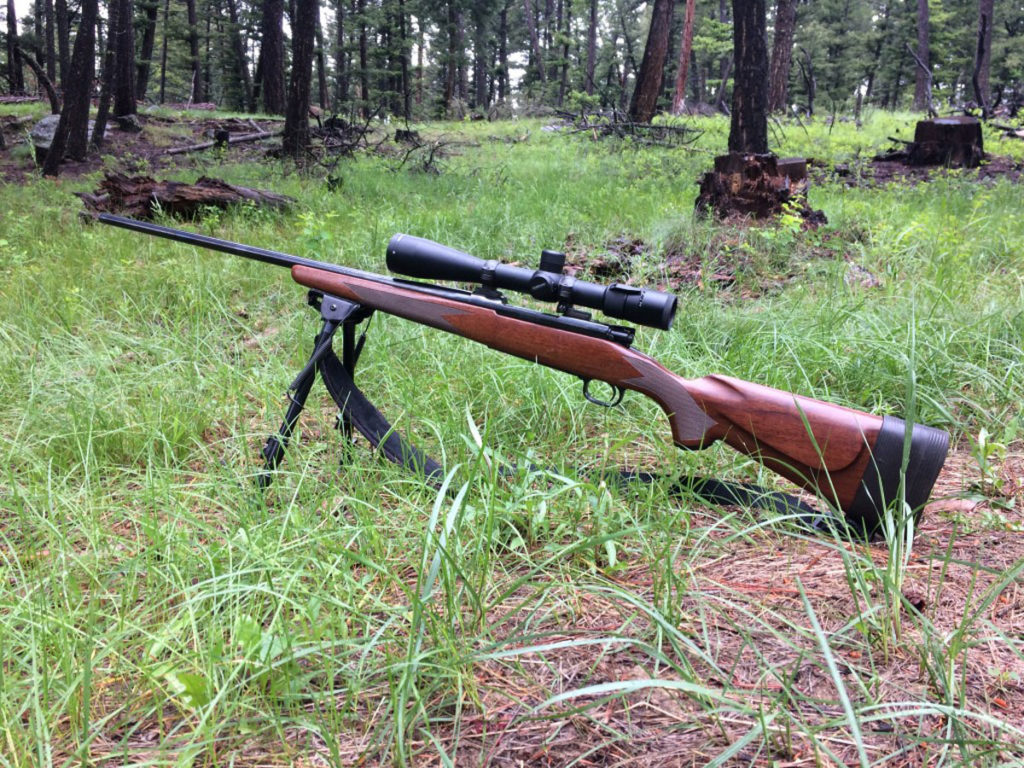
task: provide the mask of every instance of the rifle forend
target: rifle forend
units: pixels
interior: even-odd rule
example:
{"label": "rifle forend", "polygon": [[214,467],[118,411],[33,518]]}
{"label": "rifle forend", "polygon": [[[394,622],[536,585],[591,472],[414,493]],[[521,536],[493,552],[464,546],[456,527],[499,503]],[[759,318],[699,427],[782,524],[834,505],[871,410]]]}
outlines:
{"label": "rifle forend", "polygon": [[[698,450],[720,440],[842,509],[851,528],[870,536],[879,532],[887,509],[901,515],[904,504],[919,516],[943,465],[950,437],[942,430],[867,413],[716,374],[686,380],[632,347],[633,329],[596,323],[572,307],[570,301],[606,311],[613,315],[667,329],[675,309],[675,296],[637,288],[624,303],[607,297],[615,288],[564,280],[552,259],[535,272],[483,261],[441,245],[405,235],[391,239],[388,252],[389,265],[410,275],[482,283],[485,289],[474,293],[388,277],[104,214],[96,218],[101,222],[290,267],[293,279],[300,284],[346,300],[482,343],[496,350],[575,375],[587,383],[602,380],[620,392],[632,389],[654,400],[666,414],[675,445]],[[559,302],[560,316],[506,304],[495,288],[504,287]],[[533,285],[536,279],[554,285],[554,297]]]}

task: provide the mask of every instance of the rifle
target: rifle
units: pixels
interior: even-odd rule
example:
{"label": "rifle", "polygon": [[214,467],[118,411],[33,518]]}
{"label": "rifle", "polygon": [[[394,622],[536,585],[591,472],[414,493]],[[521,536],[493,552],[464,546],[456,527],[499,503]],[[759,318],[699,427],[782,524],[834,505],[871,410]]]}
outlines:
{"label": "rifle", "polygon": [[[389,439],[390,426],[372,406],[361,414],[349,401],[365,399],[349,380],[363,343],[352,344],[352,326],[377,310],[476,341],[488,347],[580,377],[587,401],[610,407],[619,403],[627,389],[652,398],[666,414],[674,444],[685,449],[702,449],[720,440],[805,489],[818,494],[844,513],[846,523],[855,531],[871,536],[879,532],[886,509],[904,502],[918,517],[944,464],[950,436],[943,430],[859,411],[721,375],[684,379],[633,347],[635,328],[594,321],[581,307],[599,310],[608,317],[666,330],[671,326],[678,302],[673,294],[621,284],[598,285],[563,274],[564,254],[544,250],[538,270],[483,260],[434,242],[405,234],[394,235],[387,247],[387,268],[407,277],[478,284],[474,292],[372,273],[103,213],[95,218],[103,223],[290,268],[293,279],[311,290],[311,303],[320,308],[325,323],[310,360],[291,388],[296,393],[277,440],[272,438],[263,452],[269,468],[277,466],[317,369],[342,408],[342,419],[376,423],[363,430],[375,445]],[[557,305],[557,315],[509,304],[501,290],[521,292]],[[438,466],[405,444],[386,452],[391,459],[435,472]],[[344,363],[331,365],[330,338],[338,326],[346,328]],[[606,402],[592,395],[589,384],[596,380],[609,384],[615,396]]]}

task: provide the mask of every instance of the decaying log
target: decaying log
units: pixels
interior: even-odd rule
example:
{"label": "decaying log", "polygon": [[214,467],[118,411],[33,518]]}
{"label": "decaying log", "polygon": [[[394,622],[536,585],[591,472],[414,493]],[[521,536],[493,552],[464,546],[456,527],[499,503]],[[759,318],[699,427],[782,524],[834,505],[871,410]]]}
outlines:
{"label": "decaying log", "polygon": [[1002,131],[1004,131],[1003,138],[1011,138],[1024,139],[1024,128],[1020,128],[1006,125],[1003,124],[991,123],[992,127]]}
{"label": "decaying log", "polygon": [[234,204],[245,203],[276,208],[284,207],[294,202],[292,198],[267,191],[235,186],[218,179],[201,177],[193,184],[170,181],[158,181],[146,176],[129,177],[119,173],[107,173],[94,193],[77,193],[90,213],[118,213],[141,219],[151,219],[157,211],[181,218],[197,218],[205,207],[223,208]]}
{"label": "decaying log", "polygon": [[221,136],[217,137],[212,141],[204,142],[182,147],[177,147],[166,150],[161,154],[168,155],[175,155],[208,149],[213,147],[259,141],[265,139],[276,137],[281,135],[282,131],[274,132],[260,132],[242,135],[225,139]]}
{"label": "decaying log", "polygon": [[809,184],[806,159],[800,158],[780,159],[771,154],[753,154],[732,153],[716,157],[714,170],[705,173],[700,180],[700,193],[696,201],[697,211],[710,211],[719,219],[736,215],[765,218],[780,214],[787,203],[813,227],[827,222],[824,213],[810,208],[805,197]]}
{"label": "decaying log", "polygon": [[916,126],[914,141],[907,147],[907,162],[912,166],[934,165],[953,166],[971,168],[977,167],[984,158],[982,130],[981,124],[976,118],[967,116],[953,116],[919,121]]}

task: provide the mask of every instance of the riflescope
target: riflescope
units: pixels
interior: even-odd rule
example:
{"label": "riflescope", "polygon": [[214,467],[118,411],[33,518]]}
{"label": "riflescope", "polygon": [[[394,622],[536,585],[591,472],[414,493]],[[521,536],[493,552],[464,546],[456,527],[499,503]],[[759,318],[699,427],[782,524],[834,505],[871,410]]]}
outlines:
{"label": "riflescope", "polygon": [[433,241],[405,234],[396,234],[388,243],[386,261],[389,270],[413,278],[471,283],[478,283],[490,289],[504,289],[527,294],[540,301],[558,302],[560,311],[566,311],[575,305],[595,309],[610,317],[665,330],[670,328],[676,310],[677,296],[655,290],[616,283],[607,286],[579,280],[562,272],[565,260],[564,254],[548,250],[542,251],[540,266],[535,270],[503,264],[495,260],[487,261]]}

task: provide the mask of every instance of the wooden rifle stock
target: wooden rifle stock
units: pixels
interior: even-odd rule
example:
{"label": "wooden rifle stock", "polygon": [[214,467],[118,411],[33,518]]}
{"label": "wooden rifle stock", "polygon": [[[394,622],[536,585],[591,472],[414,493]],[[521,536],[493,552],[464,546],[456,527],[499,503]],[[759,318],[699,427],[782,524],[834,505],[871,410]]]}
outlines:
{"label": "wooden rifle stock", "polygon": [[690,380],[679,377],[648,356],[615,341],[521,319],[501,312],[499,303],[493,308],[437,295],[394,281],[386,282],[299,265],[292,267],[292,277],[300,284],[479,342],[497,350],[581,377],[640,392],[657,402],[667,415],[675,445],[696,450],[721,440],[795,483],[828,499],[845,513],[848,524],[870,535],[877,532],[885,508],[902,498],[919,515],[944,462],[949,440],[947,432],[920,425],[908,426],[897,417],[881,417],[724,376],[712,375]]}

